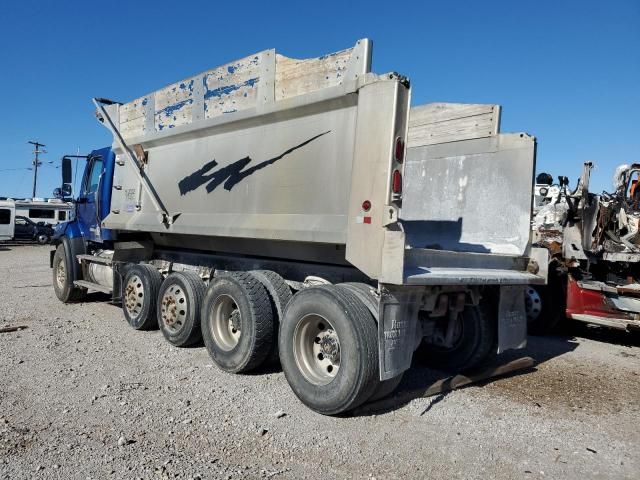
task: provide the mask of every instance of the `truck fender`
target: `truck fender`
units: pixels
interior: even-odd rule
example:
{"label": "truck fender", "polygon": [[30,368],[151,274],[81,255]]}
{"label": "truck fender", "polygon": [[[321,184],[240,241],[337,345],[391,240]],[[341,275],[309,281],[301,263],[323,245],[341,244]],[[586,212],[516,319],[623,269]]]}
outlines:
{"label": "truck fender", "polygon": [[[72,281],[83,279],[82,270],[80,264],[76,259],[76,255],[82,254],[86,254],[86,245],[83,237],[78,237],[70,238],[63,235],[57,245],[62,244],[66,257],[71,264],[66,264],[71,267],[70,271],[72,275]],[[50,251],[50,268],[53,268],[53,258],[55,254],[55,250]]]}

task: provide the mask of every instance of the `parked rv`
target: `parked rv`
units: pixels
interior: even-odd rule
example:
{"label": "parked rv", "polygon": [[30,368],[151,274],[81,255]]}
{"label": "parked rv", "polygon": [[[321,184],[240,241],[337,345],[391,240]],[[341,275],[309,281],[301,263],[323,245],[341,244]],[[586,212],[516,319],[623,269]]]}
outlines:
{"label": "parked rv", "polygon": [[23,199],[15,201],[16,214],[26,217],[36,223],[42,222],[54,226],[61,222],[67,221],[71,219],[73,211],[73,206],[71,202],[67,202],[57,199]]}

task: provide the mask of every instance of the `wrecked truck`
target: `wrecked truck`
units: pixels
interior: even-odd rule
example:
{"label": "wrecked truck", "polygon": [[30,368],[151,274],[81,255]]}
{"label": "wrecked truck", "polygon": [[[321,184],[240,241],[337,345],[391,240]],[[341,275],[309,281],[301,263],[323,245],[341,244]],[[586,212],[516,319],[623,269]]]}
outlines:
{"label": "wrecked truck", "polygon": [[548,286],[530,287],[527,291],[527,310],[529,329],[532,333],[545,333],[554,329],[563,318],[629,331],[640,329],[640,186],[639,182],[640,164],[622,165],[616,169],[613,180],[613,193],[594,194],[589,191],[589,181],[593,163],[586,162],[579,180],[573,191],[569,187],[569,178],[561,176],[554,185],[550,174],[538,174],[534,198],[533,243],[549,250],[550,257]]}
{"label": "wrecked truck", "polygon": [[[88,291],[104,291],[121,306],[127,323],[135,330],[159,328],[168,342],[177,347],[204,344],[215,364],[224,372],[243,373],[279,359],[289,385],[302,402],[321,414],[338,414],[393,392],[410,364],[415,350],[422,347],[433,361],[454,369],[470,368],[505,350],[523,347],[526,340],[525,287],[546,281],[547,251],[530,247],[531,200],[535,162],[535,138],[524,133],[500,134],[498,105],[431,104],[410,109],[410,80],[396,73],[371,73],[371,41],[361,39],[350,49],[301,61],[267,50],[198,74],[126,103],[94,98],[99,122],[111,132],[113,144],[88,154],[74,220],[58,226],[50,259],[55,293],[64,302],[80,301]],[[61,195],[70,192],[70,159],[63,161]],[[486,212],[508,203],[503,221],[491,221]],[[485,184],[500,185],[499,192],[487,198]]]}

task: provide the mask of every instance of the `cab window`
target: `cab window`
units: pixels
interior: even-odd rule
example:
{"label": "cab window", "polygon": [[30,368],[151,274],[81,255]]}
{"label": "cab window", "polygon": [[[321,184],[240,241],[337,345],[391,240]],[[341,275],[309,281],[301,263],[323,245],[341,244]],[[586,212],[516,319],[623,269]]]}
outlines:
{"label": "cab window", "polygon": [[86,194],[93,193],[97,191],[99,182],[103,167],[103,162],[101,157],[93,157],[91,160],[91,167],[90,171],[86,180],[85,189]]}

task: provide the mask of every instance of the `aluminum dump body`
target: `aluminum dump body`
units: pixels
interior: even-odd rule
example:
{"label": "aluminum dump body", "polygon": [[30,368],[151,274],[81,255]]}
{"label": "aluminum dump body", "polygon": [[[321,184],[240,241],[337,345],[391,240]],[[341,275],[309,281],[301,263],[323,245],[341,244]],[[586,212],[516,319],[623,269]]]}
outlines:
{"label": "aluminum dump body", "polygon": [[[128,103],[99,108],[99,116],[113,134],[117,165],[110,213],[101,226],[120,231],[149,232],[157,242],[179,237],[209,250],[204,239],[227,239],[214,248],[232,251],[240,242],[263,241],[240,252],[268,256],[265,242],[282,242],[286,245],[332,246],[349,262],[371,278],[388,284],[477,283],[524,283],[544,281],[544,272],[531,269],[529,233],[532,182],[535,158],[535,139],[523,134],[499,135],[499,107],[490,106],[495,117],[486,118],[486,106],[476,106],[478,119],[469,114],[470,106],[448,107],[455,112],[442,122],[442,108],[424,107],[413,111],[410,130],[410,88],[407,80],[396,74],[377,75],[370,73],[371,47],[369,40],[361,40],[351,49],[307,60],[291,59],[268,50],[196,75]],[[405,180],[396,192],[395,175]]]}

